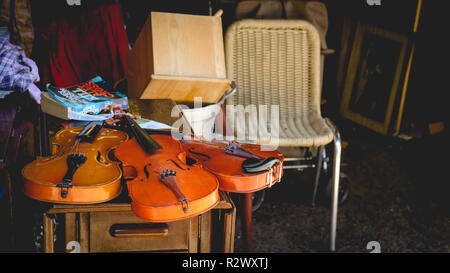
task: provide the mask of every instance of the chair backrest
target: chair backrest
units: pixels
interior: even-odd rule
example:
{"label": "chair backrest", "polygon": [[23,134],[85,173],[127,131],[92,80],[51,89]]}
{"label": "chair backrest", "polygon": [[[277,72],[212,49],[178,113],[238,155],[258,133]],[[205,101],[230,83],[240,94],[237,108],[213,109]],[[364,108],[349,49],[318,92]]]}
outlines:
{"label": "chair backrest", "polygon": [[227,78],[231,79],[236,82],[237,88],[236,94],[227,99],[226,104],[247,106],[252,105],[279,105],[279,119],[289,119],[313,111],[320,113],[320,98],[321,94],[320,73],[320,38],[317,30],[312,24],[304,20],[286,19],[243,19],[233,23],[227,30],[225,38],[225,51],[227,74]]}

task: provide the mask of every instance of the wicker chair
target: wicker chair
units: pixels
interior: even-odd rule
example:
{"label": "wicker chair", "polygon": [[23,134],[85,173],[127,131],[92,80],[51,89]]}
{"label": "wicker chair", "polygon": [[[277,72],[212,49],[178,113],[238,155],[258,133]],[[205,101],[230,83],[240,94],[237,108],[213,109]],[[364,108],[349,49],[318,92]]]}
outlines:
{"label": "wicker chair", "polygon": [[[278,124],[279,134],[275,136],[258,135],[256,142],[260,144],[278,143],[279,147],[309,147],[317,150],[318,165],[313,198],[315,198],[325,144],[334,143],[333,175],[332,179],[330,249],[335,250],[336,227],[337,219],[341,145],[339,132],[330,120],[322,117],[320,108],[321,92],[321,51],[319,34],[313,25],[304,20],[276,19],[243,19],[233,23],[227,30],[225,38],[225,49],[227,72],[227,77],[237,83],[237,93],[226,100],[226,105],[242,105],[244,109],[250,105],[279,105]],[[233,124],[234,136],[238,132],[254,130],[258,131],[258,120],[251,118],[239,122],[227,112],[227,125]],[[290,158],[286,156],[286,163],[303,159],[296,157]],[[302,168],[302,165],[293,165],[285,164],[285,168]],[[267,124],[268,131],[272,130],[271,125]]]}

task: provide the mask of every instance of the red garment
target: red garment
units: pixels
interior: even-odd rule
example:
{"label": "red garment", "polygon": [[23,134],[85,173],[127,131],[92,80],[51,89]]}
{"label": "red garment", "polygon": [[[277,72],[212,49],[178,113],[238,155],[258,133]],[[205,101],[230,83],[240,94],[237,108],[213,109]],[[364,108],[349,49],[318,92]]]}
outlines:
{"label": "red garment", "polygon": [[113,84],[120,79],[126,76],[126,56],[129,49],[127,36],[124,27],[121,7],[117,4],[112,5],[105,5],[82,13],[76,24],[71,20],[60,21],[51,21],[48,32],[42,36],[47,41],[48,51],[48,60],[43,65],[42,70],[41,83],[53,82],[57,87],[66,87],[74,85],[81,82],[87,81],[96,76],[100,76],[105,80]]}

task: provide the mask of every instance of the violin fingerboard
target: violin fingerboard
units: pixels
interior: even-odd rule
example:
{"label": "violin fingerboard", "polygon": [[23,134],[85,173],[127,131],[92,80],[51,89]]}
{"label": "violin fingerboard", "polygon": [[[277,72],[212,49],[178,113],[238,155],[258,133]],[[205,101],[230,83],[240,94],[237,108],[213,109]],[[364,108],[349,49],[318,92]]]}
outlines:
{"label": "violin fingerboard", "polygon": [[129,116],[124,117],[132,133],[143,150],[150,154],[153,150],[162,148],[158,142],[157,142]]}
{"label": "violin fingerboard", "polygon": [[102,127],[103,126],[98,124],[92,123],[90,123],[78,134],[76,138],[80,140],[80,142],[93,142],[95,139],[99,131],[100,131]]}

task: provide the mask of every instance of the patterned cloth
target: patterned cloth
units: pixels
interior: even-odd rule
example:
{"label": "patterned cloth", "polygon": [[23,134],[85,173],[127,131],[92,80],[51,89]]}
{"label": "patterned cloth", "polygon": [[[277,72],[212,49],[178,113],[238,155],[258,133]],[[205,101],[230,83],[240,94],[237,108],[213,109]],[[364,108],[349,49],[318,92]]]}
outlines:
{"label": "patterned cloth", "polygon": [[34,61],[26,57],[24,50],[19,46],[14,45],[9,42],[9,34],[2,34],[0,37],[0,90],[13,90],[23,92],[27,91],[34,82],[39,81],[39,76],[37,67]]}

